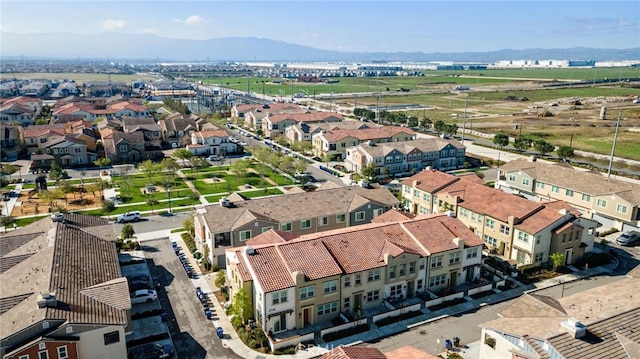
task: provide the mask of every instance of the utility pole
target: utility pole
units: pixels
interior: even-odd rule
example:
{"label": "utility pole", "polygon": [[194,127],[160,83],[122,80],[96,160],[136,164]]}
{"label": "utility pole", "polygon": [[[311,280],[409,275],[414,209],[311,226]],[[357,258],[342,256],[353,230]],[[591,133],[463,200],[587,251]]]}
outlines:
{"label": "utility pole", "polygon": [[615,133],[614,136],[612,147],[610,159],[608,168],[607,177],[610,178],[612,167],[615,149],[618,134],[619,130],[620,122],[622,118],[622,109],[619,110],[619,115],[617,120]]}
{"label": "utility pole", "polygon": [[464,144],[465,135],[466,125],[467,110],[468,100],[469,96],[467,95],[465,100],[465,104],[463,118],[463,124],[461,142],[463,146]]}

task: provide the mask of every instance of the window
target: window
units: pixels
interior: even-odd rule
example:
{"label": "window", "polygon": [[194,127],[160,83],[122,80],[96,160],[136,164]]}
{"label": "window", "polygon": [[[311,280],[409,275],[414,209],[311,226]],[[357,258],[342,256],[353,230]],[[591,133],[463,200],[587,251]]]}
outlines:
{"label": "window", "polygon": [[509,174],[508,178],[509,182],[515,182],[516,180],[516,176],[512,174]]}
{"label": "window", "polygon": [[393,267],[389,267],[389,278],[395,278],[396,276],[396,266],[391,266]]}
{"label": "window", "polygon": [[445,274],[441,274],[443,275],[440,275],[432,277],[429,278],[429,287],[432,287],[441,285],[445,284],[446,279],[446,275]]}
{"label": "window", "polygon": [[251,230],[245,230],[247,231],[242,231],[239,233],[241,242],[242,241],[245,241],[251,238]]}
{"label": "window", "polygon": [[597,202],[597,206],[599,207],[606,208],[607,204],[607,201],[603,199],[598,199]]}
{"label": "window", "polygon": [[409,264],[409,274],[413,274],[415,273],[416,263],[417,262],[412,262],[410,263]]}
{"label": "window", "polygon": [[551,191],[555,193],[559,193],[559,187],[557,186],[552,186],[552,187]]}
{"label": "window", "polygon": [[451,253],[450,255],[449,264],[453,264],[461,262],[460,261],[460,252],[455,252],[457,253]]}
{"label": "window", "polygon": [[74,153],[80,153],[82,152],[81,148],[74,148]]}
{"label": "window", "polygon": [[420,193],[420,191],[416,189],[417,190],[414,190],[413,196],[416,198],[420,198],[421,191]]}
{"label": "window", "polygon": [[582,201],[589,202],[591,201],[591,196],[587,194],[582,194]]}
{"label": "window", "polygon": [[471,219],[472,221],[476,221],[476,214],[477,213],[473,212],[471,214]]}
{"label": "window", "polygon": [[529,239],[529,234],[525,233],[520,231],[519,233],[518,231],[518,239],[528,243]]}
{"label": "window", "polygon": [[373,270],[368,271],[367,276],[368,276],[367,279],[368,282],[380,280],[380,269],[375,269]]}
{"label": "window", "polygon": [[497,245],[497,239],[494,238],[485,234],[484,237],[484,242],[488,245],[494,247],[498,246]]}
{"label": "window", "polygon": [[438,257],[433,257],[431,261],[431,268],[435,268],[443,266],[442,265],[442,261],[443,257],[441,256],[436,256]]}
{"label": "window", "polygon": [[301,229],[306,229],[311,227],[311,221],[310,219],[306,219],[301,221]]}
{"label": "window", "polygon": [[262,229],[262,233],[266,232],[274,228],[272,227],[274,226],[270,226],[266,227],[263,227]]}
{"label": "window", "polygon": [[327,304],[321,304],[317,306],[317,315],[320,316],[332,313],[337,311],[338,304],[337,301],[333,301],[335,302],[325,303]]}
{"label": "window", "polygon": [[506,226],[501,224],[500,227],[500,233],[507,235],[511,234],[510,233],[510,227]]}
{"label": "window", "polygon": [[402,285],[398,284],[400,285],[391,286],[390,289],[390,297],[393,297],[391,298],[398,296],[402,294]]}
{"label": "window", "polygon": [[26,355],[22,355],[17,358],[19,359],[29,359],[29,355],[27,353]]}
{"label": "window", "polygon": [[309,286],[300,288],[300,299],[305,299],[314,297],[314,292],[315,286],[313,285]]}
{"label": "window", "polygon": [[399,267],[399,276],[404,276],[406,273],[406,264],[401,264]]}
{"label": "window", "polygon": [[616,211],[620,213],[626,214],[627,212],[627,207],[626,205],[618,204],[616,206]]}
{"label": "window", "polygon": [[565,195],[568,197],[573,197],[574,191],[569,189],[566,189],[565,191]]}
{"label": "window", "polygon": [[346,221],[346,215],[344,214],[340,214],[336,215],[336,222],[338,223],[342,223]]}
{"label": "window", "polygon": [[351,283],[350,278],[352,277],[348,276],[345,276],[344,279],[344,287],[350,287]]}
{"label": "window", "polygon": [[57,347],[58,357],[58,359],[67,359],[68,357],[67,346],[59,346],[61,347]]}
{"label": "window", "polygon": [[377,209],[374,209],[373,212],[373,216],[374,218],[378,216],[382,215],[383,211],[383,209],[381,208]]}
{"label": "window", "polygon": [[276,292],[272,294],[272,304],[275,305],[281,303],[286,303],[287,301],[287,292],[285,289],[284,291]]}
{"label": "window", "polygon": [[334,280],[330,281],[324,282],[324,294],[332,293],[337,291],[337,280]]}
{"label": "window", "polygon": [[426,260],[423,258],[419,260],[419,268],[420,270],[424,270],[426,266]]}
{"label": "window", "polygon": [[486,227],[493,229],[494,229],[495,225],[495,221],[491,219],[487,218],[485,222],[486,223]]}
{"label": "window", "polygon": [[522,180],[522,184],[528,186],[530,183],[530,179],[526,178],[523,178]]}
{"label": "window", "polygon": [[346,297],[345,299],[344,297],[344,302],[343,306],[344,310],[349,310],[350,306],[350,297]]}
{"label": "window", "polygon": [[323,226],[328,225],[328,217],[324,216],[326,217],[322,217],[318,219],[318,224],[319,226]]}
{"label": "window", "polygon": [[544,189],[545,188],[545,184],[541,182],[536,182],[536,187],[540,189]]}
{"label": "window", "polygon": [[421,290],[423,287],[423,279],[418,279],[416,284],[416,288],[417,290]]}
{"label": "window", "polygon": [[423,196],[423,200],[426,201],[430,201],[431,199],[431,198],[430,194],[426,193],[424,193]]}
{"label": "window", "polygon": [[49,359],[48,351],[44,350],[46,351],[40,351],[38,354],[38,358],[41,359]]}
{"label": "window", "polygon": [[119,331],[113,331],[115,332],[111,332],[104,334],[104,344],[107,345],[115,343],[117,343],[120,341],[119,334],[120,334]]}
{"label": "window", "polygon": [[368,302],[375,301],[379,300],[379,290],[374,290],[376,291],[367,292],[366,297],[366,299]]}
{"label": "window", "polygon": [[464,208],[459,208],[459,215],[461,216],[468,217],[468,210]]}
{"label": "window", "polygon": [[478,249],[477,247],[475,248],[471,248],[467,250],[467,253],[466,258],[468,259],[472,258],[476,258],[478,255]]}
{"label": "window", "polygon": [[359,211],[361,212],[356,212],[355,217],[355,221],[363,221],[365,218],[365,212],[363,211]]}
{"label": "window", "polygon": [[355,285],[357,286],[361,284],[361,274],[355,274]]}
{"label": "window", "polygon": [[126,152],[127,150],[127,145],[120,145],[119,148],[120,152]]}
{"label": "window", "polygon": [[292,224],[290,223],[285,223],[281,224],[281,230],[284,231],[291,231],[292,229]]}
{"label": "window", "polygon": [[526,261],[527,255],[526,257],[526,252],[522,251],[523,250],[518,250],[517,253],[517,257],[516,259],[519,264],[524,264]]}
{"label": "window", "polygon": [[534,262],[542,262],[544,258],[544,253],[536,253],[534,257]]}

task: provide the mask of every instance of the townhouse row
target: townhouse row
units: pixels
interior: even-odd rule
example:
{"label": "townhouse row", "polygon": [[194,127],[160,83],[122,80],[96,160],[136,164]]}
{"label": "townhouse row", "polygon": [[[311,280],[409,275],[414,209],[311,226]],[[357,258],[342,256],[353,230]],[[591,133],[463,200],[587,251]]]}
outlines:
{"label": "townhouse row", "polygon": [[369,224],[293,237],[282,232],[271,230],[248,241],[248,246],[226,249],[227,267],[227,281],[232,299],[242,288],[251,299],[254,316],[265,332],[272,334],[306,327],[338,318],[342,313],[355,319],[366,315],[367,310],[383,309],[385,301],[392,302],[460,285],[479,278],[483,243],[457,219],[445,214],[435,214],[397,222],[392,214],[388,219],[384,214]]}
{"label": "townhouse row", "polygon": [[403,206],[412,213],[421,214],[451,212],[479,238],[483,240],[486,246],[493,252],[507,259],[515,260],[520,265],[548,262],[552,253],[562,253],[564,257],[564,264],[573,264],[582,258],[588,252],[592,251],[598,222],[582,217],[580,212],[568,203],[558,200],[536,202],[486,186],[484,182],[474,174],[456,176],[433,170],[424,170],[402,181]]}

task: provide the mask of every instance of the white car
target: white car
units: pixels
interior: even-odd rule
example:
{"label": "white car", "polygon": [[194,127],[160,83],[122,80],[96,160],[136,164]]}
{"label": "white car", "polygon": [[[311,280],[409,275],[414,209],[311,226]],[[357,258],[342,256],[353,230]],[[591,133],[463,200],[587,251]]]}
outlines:
{"label": "white car", "polygon": [[52,222],[60,222],[64,223],[64,217],[63,213],[59,212],[56,212],[51,215]]}
{"label": "white car", "polygon": [[131,297],[131,303],[133,304],[137,304],[141,303],[150,302],[157,299],[158,298],[157,293],[155,290],[147,289],[142,289],[140,290],[136,290]]}
{"label": "white car", "polygon": [[140,220],[141,218],[141,214],[138,210],[133,212],[127,212],[121,215],[120,215],[116,218],[116,222],[120,223],[131,222],[136,222]]}

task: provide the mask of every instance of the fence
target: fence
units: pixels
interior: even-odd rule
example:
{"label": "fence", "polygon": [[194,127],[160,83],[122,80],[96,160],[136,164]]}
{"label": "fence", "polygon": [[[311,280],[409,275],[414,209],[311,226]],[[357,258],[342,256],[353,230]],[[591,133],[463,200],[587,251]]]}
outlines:
{"label": "fence", "polygon": [[342,330],[355,327],[367,323],[367,318],[363,318],[358,320],[339,325],[321,330],[320,336],[324,338],[324,335]]}
{"label": "fence", "polygon": [[467,295],[471,295],[487,291],[493,289],[493,283],[491,283],[480,287],[469,289]]}
{"label": "fence", "polygon": [[274,340],[270,337],[268,337],[270,349],[273,351],[279,349],[299,345],[297,344],[304,342],[309,342],[314,340],[314,332],[306,334],[292,337],[280,340]]}
{"label": "fence", "polygon": [[464,297],[464,292],[459,292],[447,296],[435,299],[428,301],[425,302],[425,307],[429,307],[440,304],[447,301]]}
{"label": "fence", "polygon": [[385,318],[394,316],[409,312],[417,311],[421,309],[421,303],[418,303],[413,305],[394,310],[376,315],[373,316],[373,322],[375,323],[380,320]]}

